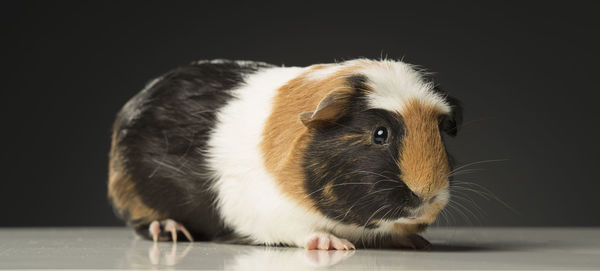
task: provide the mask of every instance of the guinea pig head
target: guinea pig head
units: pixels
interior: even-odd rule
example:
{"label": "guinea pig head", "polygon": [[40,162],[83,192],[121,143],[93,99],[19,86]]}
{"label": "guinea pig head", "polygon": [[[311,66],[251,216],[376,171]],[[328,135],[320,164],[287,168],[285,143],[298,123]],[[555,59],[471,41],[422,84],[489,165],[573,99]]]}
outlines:
{"label": "guinea pig head", "polygon": [[[301,121],[309,129],[310,141],[306,149],[303,164],[306,181],[306,191],[319,210],[329,218],[349,224],[375,229],[385,223],[398,223],[431,224],[449,200],[449,181],[451,169],[442,134],[454,136],[462,119],[460,105],[457,100],[419,80],[412,86],[392,81],[382,81],[390,78],[379,78],[367,72],[347,77],[346,86],[328,93],[313,111],[300,114]],[[406,87],[421,87],[420,91],[407,90]]]}

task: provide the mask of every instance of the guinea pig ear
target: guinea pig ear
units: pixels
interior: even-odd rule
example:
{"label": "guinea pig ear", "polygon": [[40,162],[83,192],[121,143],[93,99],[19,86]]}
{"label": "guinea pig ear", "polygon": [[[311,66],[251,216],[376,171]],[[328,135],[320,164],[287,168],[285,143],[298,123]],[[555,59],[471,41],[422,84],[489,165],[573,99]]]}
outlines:
{"label": "guinea pig ear", "polygon": [[449,116],[445,116],[440,125],[441,129],[449,135],[453,137],[457,135],[457,133],[460,128],[462,124],[463,118],[463,109],[462,104],[459,100],[454,97],[450,96],[446,96],[446,100],[449,104],[451,106],[452,110]]}
{"label": "guinea pig ear", "polygon": [[313,127],[317,125],[325,125],[334,121],[338,119],[344,112],[348,105],[350,94],[348,91],[340,90],[332,91],[325,96],[318,104],[316,109],[312,112],[304,112],[299,115],[300,119],[305,126],[309,127]]}

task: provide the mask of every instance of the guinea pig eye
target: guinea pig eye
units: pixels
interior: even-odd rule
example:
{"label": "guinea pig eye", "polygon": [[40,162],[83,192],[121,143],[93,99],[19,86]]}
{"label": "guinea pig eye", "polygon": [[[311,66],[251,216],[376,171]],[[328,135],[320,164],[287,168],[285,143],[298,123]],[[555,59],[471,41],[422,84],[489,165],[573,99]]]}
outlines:
{"label": "guinea pig eye", "polygon": [[381,145],[386,143],[388,135],[388,131],[387,128],[383,127],[378,127],[375,131],[373,137],[373,139],[374,143],[379,144]]}

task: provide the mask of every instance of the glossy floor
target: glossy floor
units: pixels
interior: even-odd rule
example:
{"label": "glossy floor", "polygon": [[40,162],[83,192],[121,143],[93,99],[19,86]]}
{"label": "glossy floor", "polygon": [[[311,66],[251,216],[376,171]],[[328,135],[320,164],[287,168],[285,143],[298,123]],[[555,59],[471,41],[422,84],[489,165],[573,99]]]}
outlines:
{"label": "glossy floor", "polygon": [[201,242],[172,244],[168,243],[157,244],[136,238],[129,229],[121,228],[63,228],[41,229],[15,229],[5,228],[0,230],[0,269],[187,269],[210,270],[390,270],[417,269],[528,269],[546,270],[551,269],[600,269],[600,228],[442,228],[432,229],[425,235],[434,245],[434,250],[427,252],[392,250],[310,251],[297,248],[279,248],[218,244]]}

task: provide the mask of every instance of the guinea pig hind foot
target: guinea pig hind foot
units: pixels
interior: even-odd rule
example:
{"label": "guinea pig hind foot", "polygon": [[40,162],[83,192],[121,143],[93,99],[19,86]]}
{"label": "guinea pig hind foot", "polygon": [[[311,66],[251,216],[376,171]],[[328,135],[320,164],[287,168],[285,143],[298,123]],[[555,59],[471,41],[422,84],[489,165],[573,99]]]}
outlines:
{"label": "guinea pig hind foot", "polygon": [[194,241],[192,236],[188,230],[181,224],[171,219],[167,219],[159,221],[156,220],[150,223],[148,230],[151,235],[153,242],[164,241],[169,241],[169,235],[166,233],[170,233],[170,238],[175,244],[177,241],[177,233],[178,231],[182,232],[189,241],[192,242]]}
{"label": "guinea pig hind foot", "polygon": [[306,241],[304,247],[309,250],[348,250],[355,249],[355,247],[352,243],[345,239],[339,238],[331,234],[327,233],[318,232],[310,235],[309,236]]}

